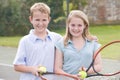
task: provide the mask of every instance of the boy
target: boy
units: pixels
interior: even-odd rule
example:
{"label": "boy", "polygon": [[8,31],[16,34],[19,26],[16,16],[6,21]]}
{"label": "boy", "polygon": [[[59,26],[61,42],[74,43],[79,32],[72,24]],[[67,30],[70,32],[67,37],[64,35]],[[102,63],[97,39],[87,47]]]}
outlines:
{"label": "boy", "polygon": [[31,23],[32,24],[34,29],[30,30],[30,33],[22,38],[19,43],[18,49],[14,62],[14,69],[17,71],[22,72],[20,79],[21,80],[40,80],[39,76],[38,75],[38,66],[45,66],[47,69],[47,71],[53,72],[54,64],[54,54],[55,48],[54,43],[59,40],[62,36],[56,33],[52,32],[50,32],[47,28],[50,21],[50,9],[46,4],[42,3],[35,3],[30,9],[30,14],[29,19]]}

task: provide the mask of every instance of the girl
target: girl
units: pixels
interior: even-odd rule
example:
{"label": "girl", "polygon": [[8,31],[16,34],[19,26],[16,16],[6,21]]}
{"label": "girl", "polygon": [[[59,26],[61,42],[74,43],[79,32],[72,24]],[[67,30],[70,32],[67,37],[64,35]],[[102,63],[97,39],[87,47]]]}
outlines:
{"label": "girl", "polygon": [[[56,53],[55,68],[55,72],[58,74],[62,74],[70,76],[78,80],[79,80],[78,75],[79,69],[80,71],[83,66],[85,71],[86,70],[90,64],[92,60],[92,58],[94,54],[98,49],[100,46],[100,44],[96,41],[94,40],[92,35],[90,35],[89,28],[89,22],[87,17],[82,11],[78,10],[75,10],[71,11],[66,22],[66,33],[63,39],[60,40],[56,45]],[[96,70],[99,71],[101,70],[101,58],[99,54],[98,56],[94,65],[95,65]],[[91,68],[88,72],[89,74],[94,73],[93,69]]]}

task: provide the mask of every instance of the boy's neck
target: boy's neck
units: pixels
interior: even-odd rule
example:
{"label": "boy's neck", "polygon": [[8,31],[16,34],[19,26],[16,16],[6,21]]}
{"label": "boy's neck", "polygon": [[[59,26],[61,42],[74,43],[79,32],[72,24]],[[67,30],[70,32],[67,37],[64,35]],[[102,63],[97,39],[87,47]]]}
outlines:
{"label": "boy's neck", "polygon": [[48,33],[47,31],[43,32],[36,32],[38,33],[34,32],[34,34],[40,38],[40,39],[45,40],[46,37]]}

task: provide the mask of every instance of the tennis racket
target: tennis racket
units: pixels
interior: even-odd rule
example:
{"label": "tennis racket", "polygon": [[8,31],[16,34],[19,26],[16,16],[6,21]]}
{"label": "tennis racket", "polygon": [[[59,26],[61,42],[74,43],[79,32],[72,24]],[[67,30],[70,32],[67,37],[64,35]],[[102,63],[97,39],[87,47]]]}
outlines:
{"label": "tennis racket", "polygon": [[74,80],[72,77],[60,74],[57,74],[53,72],[45,72],[47,73],[43,73],[42,75],[38,75],[40,76],[40,80]]}
{"label": "tennis racket", "polygon": [[[93,74],[87,74],[87,77],[87,78],[95,76],[105,76],[103,77],[108,76],[116,76],[117,79],[114,79],[115,80],[120,80],[120,40],[116,40],[118,41],[113,41],[108,43],[102,47],[97,51],[95,56],[94,56],[92,61],[90,65],[86,71],[86,73],[88,73],[88,72],[90,69],[92,67],[95,73]],[[102,71],[98,72],[96,70],[94,66],[94,63],[97,57],[97,56],[100,52],[102,59]],[[114,80],[113,79],[109,79],[112,80]]]}

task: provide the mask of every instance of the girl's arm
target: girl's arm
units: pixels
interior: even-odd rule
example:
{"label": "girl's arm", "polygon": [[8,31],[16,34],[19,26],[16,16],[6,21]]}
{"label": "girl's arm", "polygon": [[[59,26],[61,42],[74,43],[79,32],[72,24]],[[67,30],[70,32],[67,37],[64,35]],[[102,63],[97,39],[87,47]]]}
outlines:
{"label": "girl's arm", "polygon": [[[97,72],[100,72],[102,68],[102,64],[101,57],[100,53],[99,53],[96,58],[94,63],[94,67]],[[93,67],[91,67],[88,72],[88,74],[90,74],[95,73],[93,69]],[[95,53],[94,56],[96,55]]]}
{"label": "girl's arm", "polygon": [[65,72],[62,70],[63,62],[63,53],[58,49],[56,49],[56,53],[55,62],[55,73],[58,74],[64,75],[70,77],[74,78],[75,80],[79,80],[78,76],[76,75],[69,74]]}

